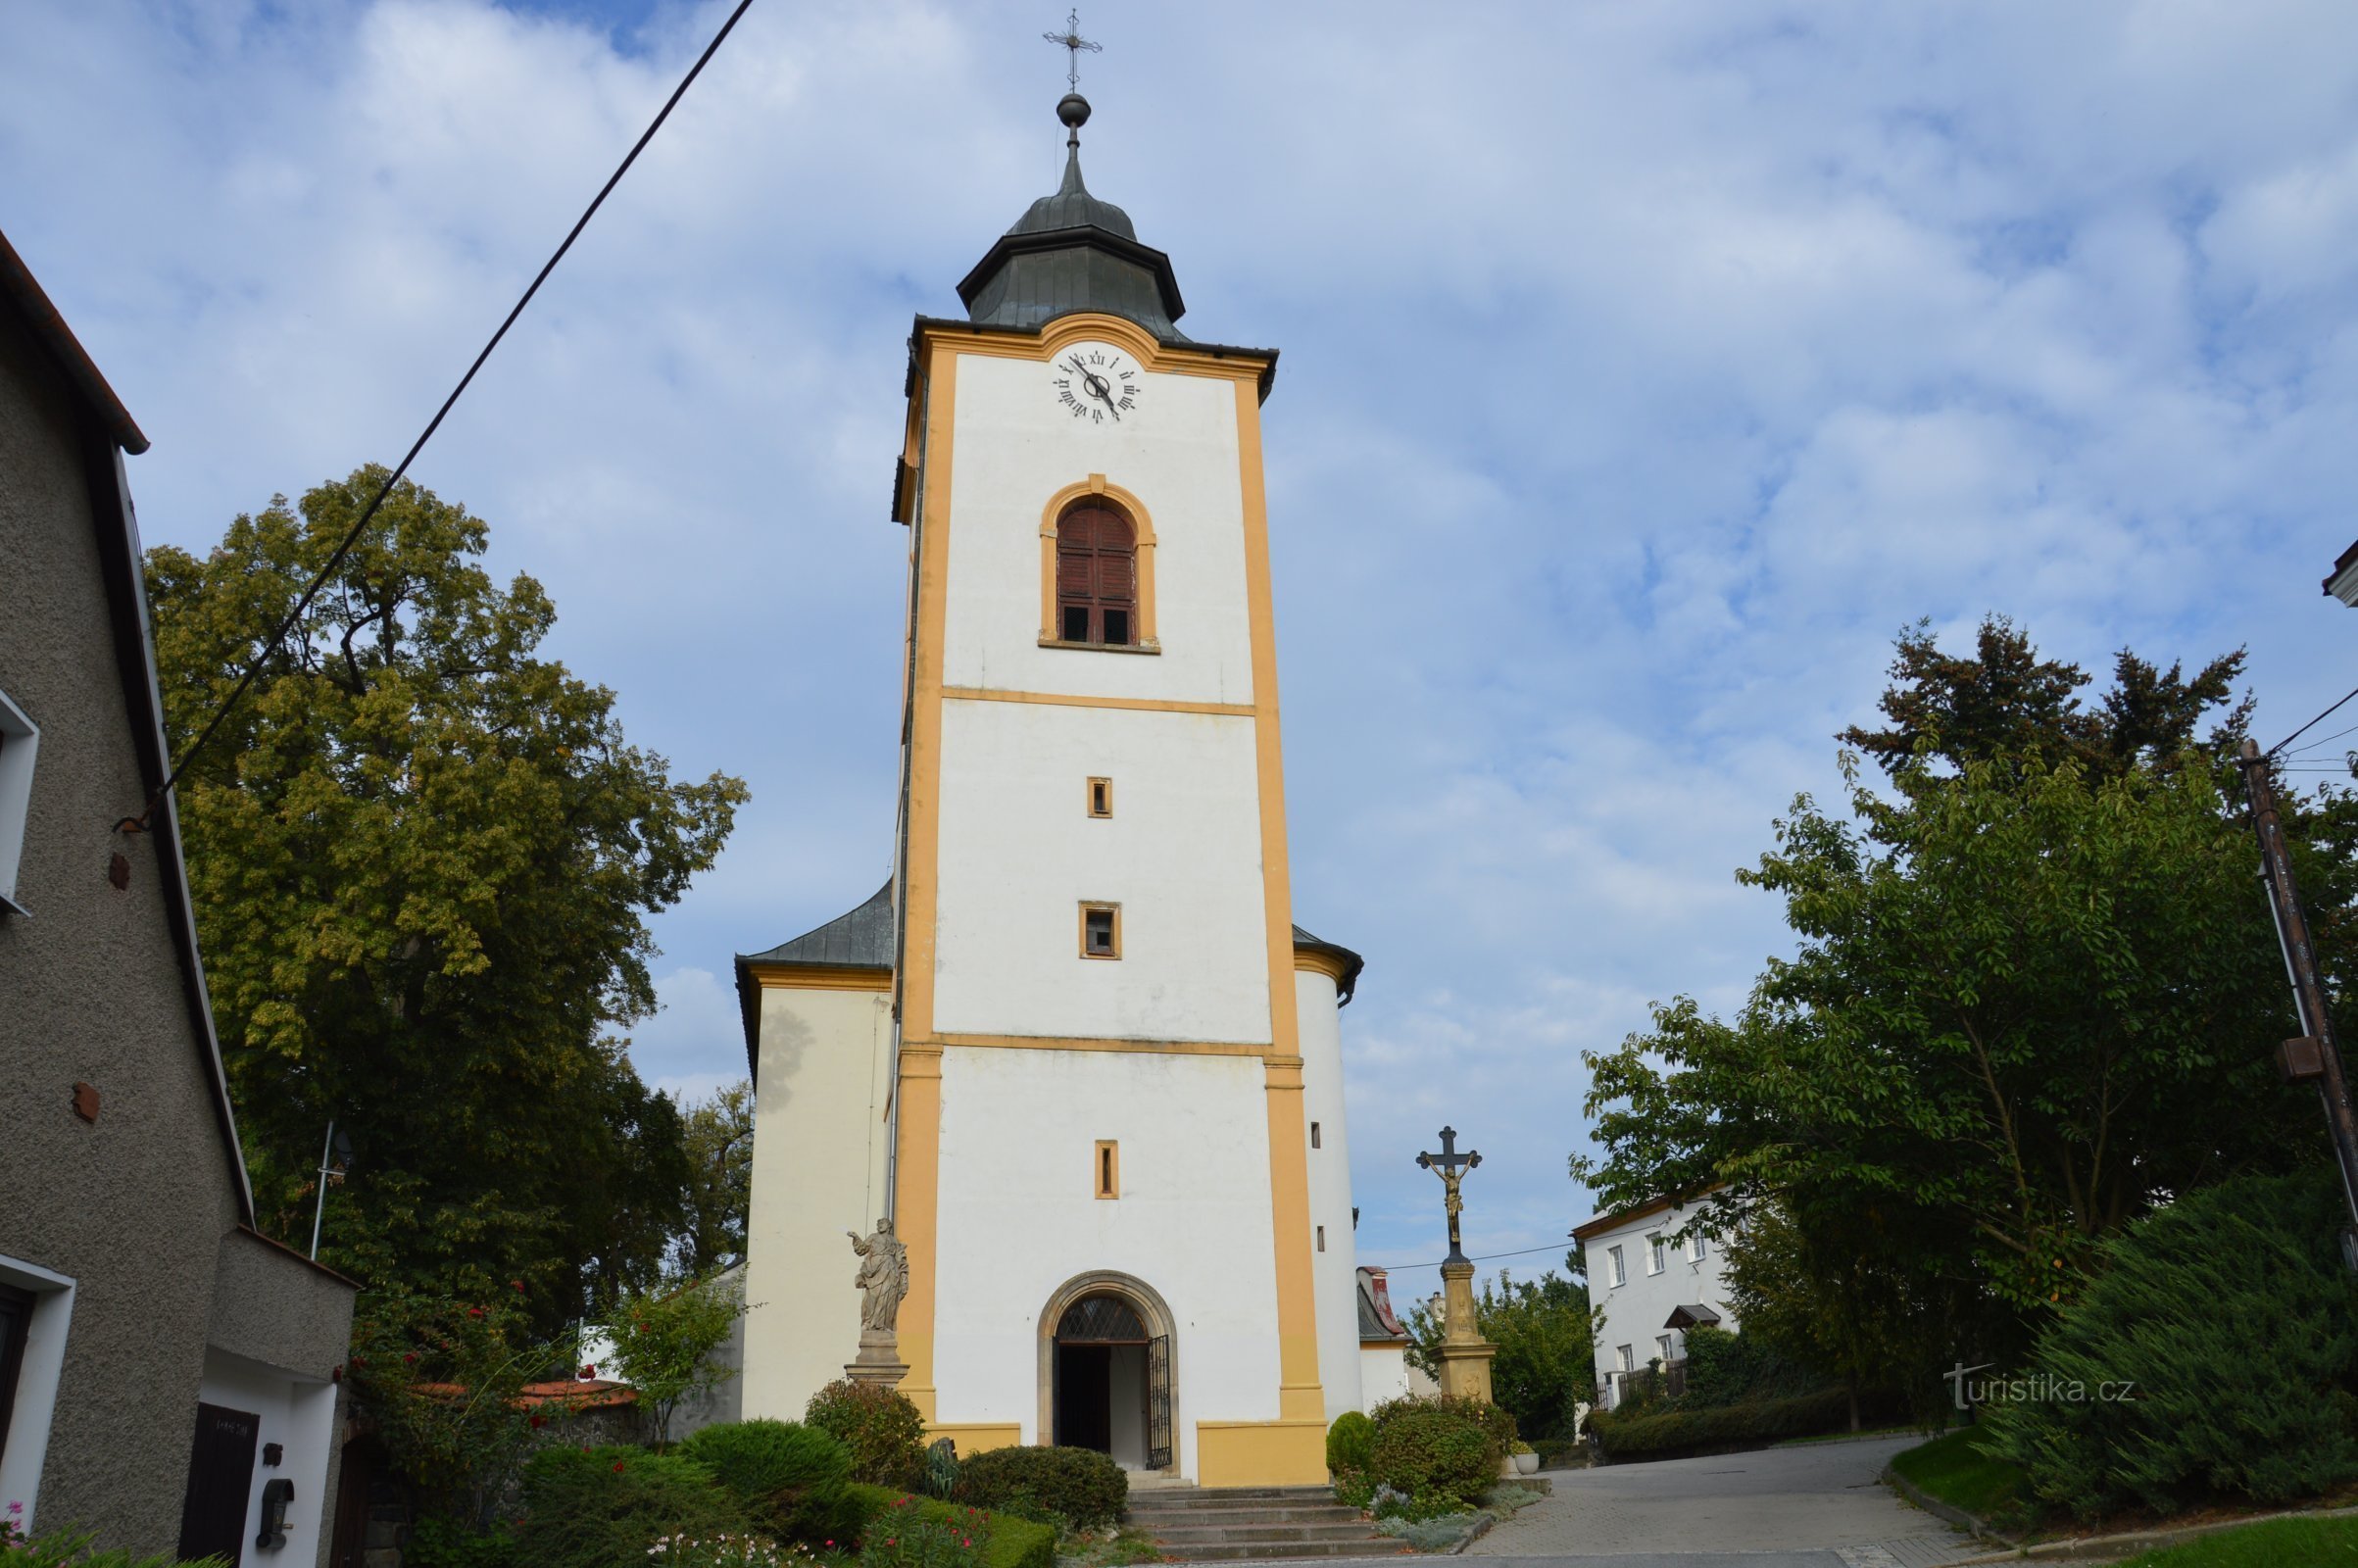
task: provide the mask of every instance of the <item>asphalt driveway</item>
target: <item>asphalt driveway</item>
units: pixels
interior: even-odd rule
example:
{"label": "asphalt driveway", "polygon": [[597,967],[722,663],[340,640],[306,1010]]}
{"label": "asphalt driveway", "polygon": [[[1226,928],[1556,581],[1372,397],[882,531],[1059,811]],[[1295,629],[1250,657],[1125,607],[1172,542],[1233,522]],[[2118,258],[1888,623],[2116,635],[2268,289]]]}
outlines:
{"label": "asphalt driveway", "polygon": [[1559,1559],[1574,1568],[1933,1568],[1984,1550],[1959,1531],[1900,1500],[1877,1479],[1891,1455],[1924,1440],[1911,1437],[1807,1445],[1710,1457],[1547,1472],[1554,1494],[1500,1523],[1459,1562],[1495,1561],[1504,1568],[1539,1568],[1534,1559]]}

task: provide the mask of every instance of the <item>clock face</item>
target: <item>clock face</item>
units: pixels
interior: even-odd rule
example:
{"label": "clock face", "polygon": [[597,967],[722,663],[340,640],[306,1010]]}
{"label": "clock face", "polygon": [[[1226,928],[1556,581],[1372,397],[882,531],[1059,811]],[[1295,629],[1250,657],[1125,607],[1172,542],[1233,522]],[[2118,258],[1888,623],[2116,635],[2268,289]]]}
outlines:
{"label": "clock face", "polygon": [[1119,423],[1136,416],[1144,374],[1126,354],[1105,343],[1082,341],[1059,350],[1050,365],[1050,388],[1057,404],[1077,420],[1093,424]]}

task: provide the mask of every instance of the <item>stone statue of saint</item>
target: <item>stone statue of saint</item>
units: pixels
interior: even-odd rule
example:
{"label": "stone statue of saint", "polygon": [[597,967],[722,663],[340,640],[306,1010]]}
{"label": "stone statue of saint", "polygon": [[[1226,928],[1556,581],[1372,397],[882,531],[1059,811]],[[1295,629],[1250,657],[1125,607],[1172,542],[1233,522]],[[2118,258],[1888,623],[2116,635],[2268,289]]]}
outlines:
{"label": "stone statue of saint", "polygon": [[863,1330],[889,1336],[895,1329],[898,1309],[909,1289],[909,1269],[905,1245],[894,1236],[890,1219],[879,1219],[874,1234],[863,1240],[854,1232],[846,1232],[861,1260],[855,1283],[863,1294],[861,1315]]}

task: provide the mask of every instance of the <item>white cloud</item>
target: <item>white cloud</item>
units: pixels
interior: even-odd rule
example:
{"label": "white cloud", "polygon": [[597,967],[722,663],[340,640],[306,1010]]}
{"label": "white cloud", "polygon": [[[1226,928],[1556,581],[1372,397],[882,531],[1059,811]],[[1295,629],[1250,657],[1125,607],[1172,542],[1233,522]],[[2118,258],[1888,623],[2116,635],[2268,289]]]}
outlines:
{"label": "white cloud", "polygon": [[[1434,1185],[1409,1160],[1446,1119],[1489,1156],[1468,1197],[1473,1250],[1551,1244],[1586,1210],[1562,1160],[1583,1139],[1581,1048],[1609,1047],[1674,992],[1725,1008],[1785,939],[1770,903],[1731,882],[1796,790],[1832,791],[1832,731],[1871,712],[1892,630],[2013,612],[2051,652],[2100,668],[2123,643],[2170,659],[2249,644],[2263,734],[2286,730],[2344,690],[2357,627],[2312,586],[2349,536],[2358,470],[2358,73],[2346,8],[2327,3],[1999,10],[1968,6],[1494,7],[1477,25],[1388,0],[1348,7],[1129,8],[1104,19],[1085,154],[1091,181],[1173,256],[1198,336],[1284,349],[1267,435],[1299,916],[1371,959],[1346,1030],[1366,1256],[1414,1261],[1439,1253]],[[889,864],[904,535],[883,517],[909,315],[956,312],[952,284],[1057,172],[1059,63],[1018,7],[836,3],[756,8],[428,451],[418,477],[493,520],[495,567],[539,575],[562,610],[557,651],[621,695],[624,722],[685,773],[740,772],[755,789],[725,860],[663,922],[664,1009],[633,1046],[655,1081],[701,1088],[740,1070],[729,956],[799,933],[871,893]],[[0,14],[0,219],[157,443],[130,470],[149,538],[204,546],[234,512],[401,449],[719,19],[717,0],[580,21],[562,1],[362,0],[288,9],[216,0],[25,0]]]}

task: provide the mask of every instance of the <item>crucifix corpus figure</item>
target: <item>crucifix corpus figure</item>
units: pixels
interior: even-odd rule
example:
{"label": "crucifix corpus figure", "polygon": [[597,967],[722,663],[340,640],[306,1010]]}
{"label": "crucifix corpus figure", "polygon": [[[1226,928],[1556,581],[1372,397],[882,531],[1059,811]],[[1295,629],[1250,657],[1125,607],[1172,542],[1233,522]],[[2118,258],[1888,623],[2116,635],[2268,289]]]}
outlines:
{"label": "crucifix corpus figure", "polygon": [[861,1260],[855,1283],[862,1293],[861,1315],[863,1330],[873,1334],[891,1335],[895,1329],[898,1309],[909,1289],[909,1269],[906,1247],[895,1237],[890,1219],[879,1219],[875,1232],[865,1240],[853,1232],[846,1232]]}
{"label": "crucifix corpus figure", "polygon": [[1444,1184],[1449,1247],[1449,1261],[1463,1260],[1460,1236],[1460,1216],[1463,1206],[1460,1185],[1464,1174],[1479,1165],[1482,1157],[1477,1151],[1459,1154],[1454,1148],[1454,1129],[1445,1126],[1440,1133],[1442,1153],[1420,1152],[1415,1163],[1437,1174]]}

